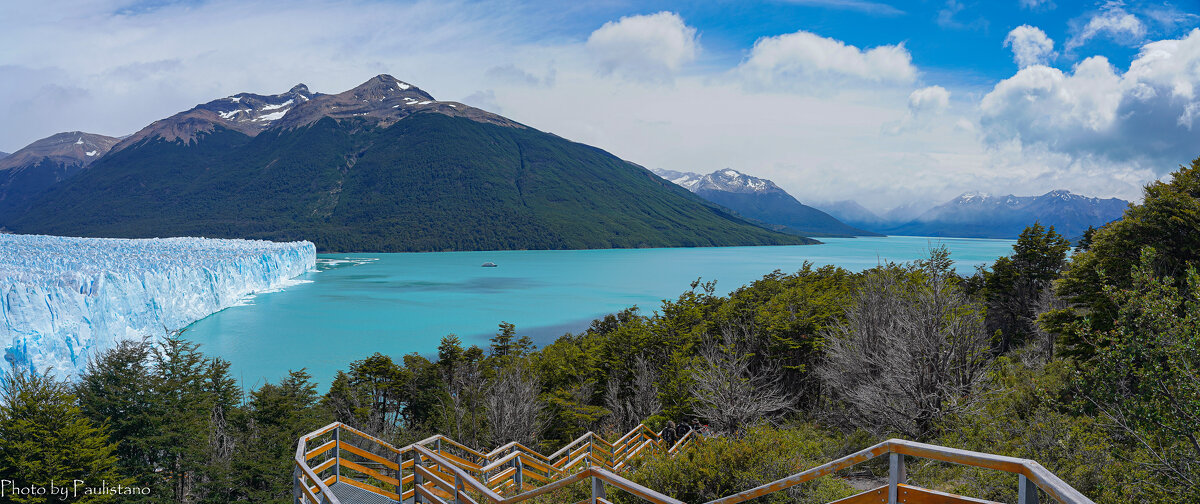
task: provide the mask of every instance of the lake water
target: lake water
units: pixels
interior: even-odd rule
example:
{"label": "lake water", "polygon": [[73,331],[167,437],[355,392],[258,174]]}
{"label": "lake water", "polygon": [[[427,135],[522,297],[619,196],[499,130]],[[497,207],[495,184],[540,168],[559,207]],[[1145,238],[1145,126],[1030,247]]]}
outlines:
{"label": "lake water", "polygon": [[[795,271],[806,261],[859,271],[889,260],[900,262],[926,257],[930,247],[946,244],[960,272],[968,274],[977,266],[1011,253],[1012,240],[905,237],[823,239],[824,244],[801,246],[543,251],[525,251],[320,255],[317,270],[300,277],[299,283],[277,292],[265,293],[191,324],[185,334],[207,353],[231,360],[233,374],[249,388],[268,380],[275,383],[290,370],[305,367],[324,388],[338,370],[346,370],[350,362],[378,352],[397,358],[407,353],[434,354],[441,337],[454,332],[467,344],[486,346],[501,320],[516,324],[518,335],[528,335],[541,345],[564,333],[584,330],[592,319],[636,304],[649,314],[665,299],[673,299],[686,290],[694,279],[717,280],[717,291],[723,295],[774,270]],[[496,262],[496,268],[480,267],[485,262]]]}

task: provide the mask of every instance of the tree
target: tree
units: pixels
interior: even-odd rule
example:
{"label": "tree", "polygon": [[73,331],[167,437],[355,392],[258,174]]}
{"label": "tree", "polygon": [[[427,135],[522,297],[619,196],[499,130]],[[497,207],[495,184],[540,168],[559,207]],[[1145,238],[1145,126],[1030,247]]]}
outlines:
{"label": "tree", "polygon": [[498,325],[500,330],[491,340],[490,356],[502,365],[513,360],[523,358],[534,349],[534,344],[528,336],[516,337],[515,332],[515,325],[507,322],[502,322]]}
{"label": "tree", "polygon": [[1038,315],[1055,304],[1055,297],[1050,286],[1065,266],[1066,253],[1070,248],[1070,241],[1055,232],[1053,225],[1046,229],[1038,223],[1024,229],[1013,248],[1012,256],[999,258],[994,264],[991,271],[984,274],[984,282],[987,304],[987,326],[989,330],[1001,332],[995,346],[998,353],[1004,353],[1026,342],[1033,336],[1043,334],[1037,322]]}
{"label": "tree", "polygon": [[344,423],[364,432],[369,429],[366,425],[370,417],[370,408],[368,404],[369,400],[363,392],[352,385],[349,375],[342,371],[337,371],[328,391],[322,399],[322,404],[330,413],[335,421]]}
{"label": "tree", "polygon": [[584,432],[598,428],[601,420],[609,414],[608,410],[593,402],[597,376],[603,376],[600,355],[602,351],[604,336],[590,330],[584,334],[564,336],[530,356],[529,365],[542,382],[542,397],[546,404],[547,425],[543,433],[543,442],[551,445],[568,442]]}
{"label": "tree", "polygon": [[148,341],[123,341],[91,361],[75,387],[81,411],[93,421],[109,423],[123,472],[152,491],[143,500],[154,501],[170,500],[174,502],[224,501],[234,487],[230,465],[239,434],[233,420],[239,415],[241,391],[229,374],[229,362],[205,357],[194,343],[188,342],[177,333],[167,336],[155,346]]}
{"label": "tree", "polygon": [[154,470],[158,461],[158,451],[152,441],[162,427],[160,404],[156,398],[159,391],[151,361],[152,347],[148,340],[123,340],[97,357],[90,359],[75,388],[82,412],[96,424],[108,424],[111,439],[117,442],[116,452],[123,473],[133,477],[142,484],[148,484],[157,479]]}
{"label": "tree", "polygon": [[328,411],[316,407],[319,397],[307,371],[290,371],[288,377],[276,384],[267,383],[250,393],[244,443],[236,455],[235,466],[240,477],[238,490],[248,502],[285,504],[292,502],[292,483],[290,477],[298,437],[329,422]]}
{"label": "tree", "polygon": [[623,434],[662,410],[656,385],[659,374],[645,357],[639,356],[635,359],[626,393],[623,389],[623,380],[613,372],[608,379],[604,405],[610,411],[609,426]]}
{"label": "tree", "polygon": [[988,362],[988,337],[983,325],[983,309],[966,295],[945,248],[932,250],[930,259],[905,265],[887,264],[866,272],[844,322],[827,333],[827,359],[818,374],[831,394],[847,407],[845,421],[881,434],[893,431],[918,440],[932,435],[941,419],[965,407],[977,392]]}
{"label": "tree", "polygon": [[751,367],[755,372],[760,372],[760,368],[782,371],[782,384],[786,389],[795,393],[800,400],[816,397],[815,383],[811,375],[812,366],[821,358],[824,344],[823,333],[830,327],[843,321],[856,278],[850,271],[832,266],[816,267],[806,261],[799,270],[791,274],[784,274],[778,270],[734,291],[720,307],[719,322],[722,332],[729,327],[738,327],[740,335],[750,338],[745,344],[747,351],[752,352]]}
{"label": "tree", "polygon": [[693,370],[694,387],[692,391],[696,400],[696,414],[707,420],[715,431],[730,434],[739,433],[759,420],[770,419],[788,410],[793,402],[781,387],[779,373],[753,372],[750,368],[750,355],[739,347],[736,339],[728,343],[712,340],[702,350],[696,366]]}
{"label": "tree", "polygon": [[212,397],[207,442],[207,462],[201,473],[200,492],[206,502],[230,502],[237,491],[232,462],[235,451],[239,448],[235,424],[240,413],[239,408],[242,401],[241,390],[229,374],[230,363],[220,358],[214,358],[209,361],[205,379],[204,388]]}
{"label": "tree", "polygon": [[[0,388],[0,474],[22,487],[32,486],[46,488],[52,485],[71,487],[77,479],[89,487],[129,485],[133,480],[121,476],[118,470],[115,443],[110,441],[105,428],[94,423],[83,414],[67,385],[56,380],[49,373],[37,374],[14,366]],[[5,496],[6,502],[27,503],[58,502],[63,495],[9,495]],[[118,497],[110,495],[87,495],[80,491],[71,502],[92,503],[115,502]]]}
{"label": "tree", "polygon": [[1194,266],[1186,270],[1182,287],[1176,279],[1156,274],[1154,268],[1159,262],[1153,249],[1147,248],[1132,276],[1132,289],[1106,286],[1105,293],[1119,309],[1112,329],[1093,333],[1093,340],[1098,342],[1097,352],[1088,369],[1084,390],[1090,391],[1090,398],[1105,416],[1124,434],[1133,438],[1152,455],[1151,469],[1165,478],[1167,486],[1188,502],[1200,502],[1200,276]]}
{"label": "tree", "polygon": [[199,498],[198,487],[208,479],[205,472],[209,458],[209,435],[211,428],[212,413],[216,399],[209,384],[210,361],[200,352],[197,344],[184,340],[178,332],[164,338],[152,351],[153,374],[152,411],[157,417],[157,426],[148,438],[155,460],[154,467],[163,469],[160,477],[152,481],[160,487],[156,495],[171,495],[175,502],[196,502]]}
{"label": "tree", "polygon": [[537,378],[520,365],[511,365],[501,369],[496,377],[485,391],[485,404],[490,436],[493,447],[513,441],[519,442],[526,446],[535,446],[545,424],[543,413],[544,406],[539,399],[540,385]]}
{"label": "tree", "polygon": [[485,418],[483,414],[486,383],[481,370],[481,358],[471,359],[464,358],[459,362],[443,368],[442,392],[440,398],[438,423],[445,434],[454,439],[469,446],[480,447],[484,437]]}
{"label": "tree", "polygon": [[403,369],[395,364],[390,357],[377,353],[367,358],[351,363],[348,375],[349,385],[362,394],[368,414],[364,431],[377,437],[387,439],[397,434],[401,427],[403,411],[406,402],[405,387],[411,376]]}
{"label": "tree", "polygon": [[1187,267],[1200,261],[1200,157],[1171,174],[1169,182],[1155,181],[1145,187],[1143,202],[1139,205],[1131,205],[1120,220],[1108,224],[1092,234],[1090,247],[1075,254],[1058,287],[1058,293],[1073,303],[1073,312],[1057,315],[1057,330],[1062,333],[1071,353],[1082,358],[1088,358],[1094,354],[1096,342],[1088,339],[1094,332],[1110,330],[1119,310],[1105,290],[1106,285],[1128,289],[1132,284],[1132,273],[1139,263],[1141,250],[1145,247],[1156,249],[1154,271],[1183,283]]}

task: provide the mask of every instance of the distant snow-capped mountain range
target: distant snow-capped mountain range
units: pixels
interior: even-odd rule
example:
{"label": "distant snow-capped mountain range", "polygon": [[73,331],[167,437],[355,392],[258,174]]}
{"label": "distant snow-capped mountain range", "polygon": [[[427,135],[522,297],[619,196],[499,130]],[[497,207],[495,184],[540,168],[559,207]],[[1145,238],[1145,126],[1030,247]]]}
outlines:
{"label": "distant snow-capped mountain range", "polygon": [[726,168],[706,175],[701,175],[696,173],[667,170],[651,170],[674,183],[694,192],[705,190],[739,193],[786,193],[770,180],[759,178],[744,174],[733,169]]}
{"label": "distant snow-capped mountain range", "polygon": [[875,233],[847,225],[824,212],[801,203],[770,180],[747,175],[733,169],[727,168],[706,175],[668,170],[651,170],[659,175],[707,200],[738,212],[742,216],[807,236],[867,236]]}
{"label": "distant snow-capped mountain range", "polygon": [[879,216],[853,201],[840,201],[817,206],[851,225],[883,233],[901,235],[985,238],[1015,238],[1027,226],[1035,222],[1054,227],[1058,233],[1071,238],[1079,237],[1089,227],[1099,227],[1121,217],[1129,202],[1115,198],[1104,199],[1079,195],[1066,190],[1054,190],[1039,196],[994,195],[984,192],[966,192],[952,200],[924,211],[914,218],[898,219],[890,215]]}
{"label": "distant snow-capped mountain range", "polygon": [[851,200],[803,205],[774,182],[727,168],[706,175],[670,170],[652,170],[659,175],[707,199],[758,221],[787,227],[792,230],[814,236],[846,235],[855,236],[878,234],[983,238],[1015,238],[1028,226],[1036,222],[1055,227],[1060,234],[1072,238],[1080,236],[1089,226],[1098,227],[1121,217],[1129,202],[1114,198],[1103,199],[1078,195],[1066,190],[1055,190],[1039,196],[993,195],[986,192],[967,192],[950,201],[931,208],[914,203],[900,206],[881,216]]}

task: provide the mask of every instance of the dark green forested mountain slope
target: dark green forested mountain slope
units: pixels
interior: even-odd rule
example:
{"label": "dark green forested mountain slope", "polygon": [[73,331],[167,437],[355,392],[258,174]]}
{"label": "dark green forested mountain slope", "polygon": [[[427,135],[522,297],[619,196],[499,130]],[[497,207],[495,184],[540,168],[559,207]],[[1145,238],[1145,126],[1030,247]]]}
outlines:
{"label": "dark green forested mountain slope", "polygon": [[28,205],[50,187],[71,177],[87,167],[106,153],[118,142],[117,138],[77,131],[60,133],[38,140],[14,153],[0,156],[0,229],[7,225],[3,217],[28,210]]}
{"label": "dark green forested mountain slope", "polygon": [[321,251],[409,251],[797,244],[813,241],[770,231],[748,223],[637,166],[597,149],[528,128],[510,127],[432,112],[418,112],[385,127],[368,119],[328,117],[297,127],[267,129],[253,137],[218,124],[188,140],[150,137],[110,153],[86,171],[46,192],[26,213],[7,219],[15,232],[108,237],[194,236],[313,240]]}

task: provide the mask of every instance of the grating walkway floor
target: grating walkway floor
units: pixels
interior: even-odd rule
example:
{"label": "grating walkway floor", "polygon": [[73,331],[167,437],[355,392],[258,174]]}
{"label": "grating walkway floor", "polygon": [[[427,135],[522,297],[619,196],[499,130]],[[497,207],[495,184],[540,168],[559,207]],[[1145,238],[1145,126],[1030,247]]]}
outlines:
{"label": "grating walkway floor", "polygon": [[396,504],[396,501],[388,498],[350,485],[342,482],[337,482],[330,486],[330,489],[342,504]]}

